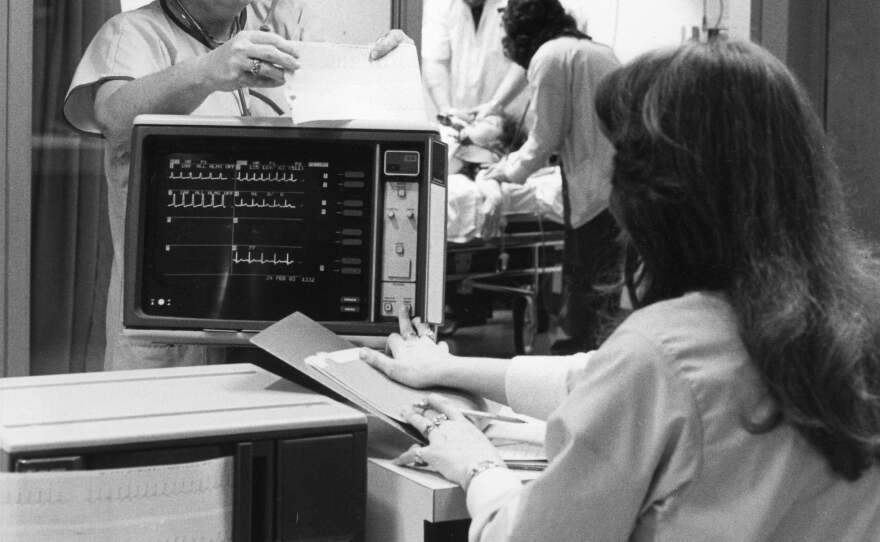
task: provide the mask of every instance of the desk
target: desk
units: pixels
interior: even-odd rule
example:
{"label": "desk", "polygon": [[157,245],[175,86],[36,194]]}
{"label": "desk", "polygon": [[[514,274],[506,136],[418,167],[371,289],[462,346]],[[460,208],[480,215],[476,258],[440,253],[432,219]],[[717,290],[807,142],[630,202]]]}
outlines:
{"label": "desk", "polygon": [[367,487],[366,542],[432,542],[436,540],[466,540],[468,526],[470,522],[465,502],[465,493],[460,487],[434,473],[393,465],[390,459],[367,458]]}
{"label": "desk", "polygon": [[[457,485],[432,472],[393,465],[391,460],[369,457],[367,465],[366,542],[439,542],[466,541],[470,520],[466,505],[465,492]],[[541,473],[533,471],[515,471],[524,483],[535,478]]]}

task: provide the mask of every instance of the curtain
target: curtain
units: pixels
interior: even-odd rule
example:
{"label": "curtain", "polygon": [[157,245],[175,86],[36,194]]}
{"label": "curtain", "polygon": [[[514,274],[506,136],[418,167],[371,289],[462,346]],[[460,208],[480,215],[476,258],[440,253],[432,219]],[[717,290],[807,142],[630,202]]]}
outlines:
{"label": "curtain", "polygon": [[33,133],[31,315],[31,375],[100,370],[103,364],[105,303],[112,251],[106,207],[106,187],[102,167],[103,141],[98,138],[78,135],[62,118],[63,99],[81,55],[97,30],[108,18],[119,11],[119,0],[36,0],[34,4]]}

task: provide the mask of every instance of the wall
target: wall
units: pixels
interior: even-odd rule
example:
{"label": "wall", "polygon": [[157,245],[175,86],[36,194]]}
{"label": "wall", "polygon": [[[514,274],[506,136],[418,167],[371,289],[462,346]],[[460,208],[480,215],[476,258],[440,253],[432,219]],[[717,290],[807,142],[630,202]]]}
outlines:
{"label": "wall", "polygon": [[33,29],[33,3],[13,0],[0,0],[0,55],[0,377],[25,375],[29,373],[30,299],[30,220],[31,198],[30,178],[31,164],[31,55],[16,52],[31,50]]}
{"label": "wall", "polygon": [[[611,45],[620,59],[624,62],[647,50],[658,47],[678,44],[689,37],[693,26],[701,27],[703,19],[704,0],[665,0],[661,2],[654,0],[582,0],[581,12],[587,16],[589,33],[598,41]],[[724,11],[720,20],[720,27],[728,29],[728,33],[733,37],[748,39],[750,31],[751,5],[743,0],[728,0],[723,2]],[[706,17],[709,27],[719,22],[720,0],[706,0]]]}
{"label": "wall", "polygon": [[847,192],[848,200],[855,227],[872,242],[875,251],[880,257],[880,92],[880,39],[880,3],[861,0],[830,0],[828,13],[827,84],[826,125],[833,142],[835,154]]}
{"label": "wall", "polygon": [[855,229],[871,243],[875,251],[880,255],[880,135],[880,101],[877,91],[880,86],[880,40],[880,3],[861,0],[814,0],[796,3],[789,0],[751,0],[757,20],[756,40],[789,66],[808,91],[832,141],[834,155],[844,184],[849,209]]}
{"label": "wall", "polygon": [[391,28],[391,0],[301,0],[308,6],[310,19],[314,22],[317,27],[316,34],[320,36],[326,41],[355,44],[368,44],[372,42]]}

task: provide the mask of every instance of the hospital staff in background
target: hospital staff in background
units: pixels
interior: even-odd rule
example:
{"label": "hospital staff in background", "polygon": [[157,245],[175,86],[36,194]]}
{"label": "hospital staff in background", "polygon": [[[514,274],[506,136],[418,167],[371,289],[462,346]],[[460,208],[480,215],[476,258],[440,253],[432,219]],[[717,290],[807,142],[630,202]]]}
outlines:
{"label": "hospital staff in background", "polygon": [[400,334],[388,338],[393,358],[365,348],[360,357],[408,386],[458,388],[510,405],[516,411],[547,419],[545,446],[549,461],[545,470],[527,485],[507,469],[489,439],[454,406],[435,394],[405,417],[430,443],[410,448],[396,462],[433,468],[465,489],[472,541],[553,541],[614,540],[860,542],[876,541],[880,532],[880,261],[856,237],[846,215],[843,190],[822,125],[799,83],[781,62],[755,44],[714,39],[645,54],[601,81],[594,105],[615,149],[611,210],[622,228],[626,257],[624,275],[635,309],[596,351],[568,356],[520,356],[511,360],[457,357],[430,339],[426,325],[401,318]]}
{"label": "hospital staff in background", "polygon": [[484,178],[521,184],[534,172],[547,165],[552,155],[558,156],[562,173],[566,230],[564,241],[563,268],[563,305],[559,320],[566,335],[551,346],[553,353],[564,354],[590,350],[596,347],[602,332],[604,317],[614,314],[620,297],[601,288],[613,283],[618,275],[620,251],[616,238],[619,231],[608,210],[613,151],[611,144],[603,134],[593,105],[596,89],[601,79],[620,65],[611,48],[594,42],[578,28],[575,19],[567,14],[558,0],[510,0],[503,15],[505,53],[517,64],[527,71],[530,98],[529,109],[528,139],[521,148],[493,166],[486,173]]}
{"label": "hospital staff in background", "polygon": [[[466,118],[472,109],[491,100],[506,78],[523,79],[522,70],[504,55],[502,41],[504,34],[501,24],[501,12],[507,0],[424,0],[423,7],[421,54],[423,79],[438,114],[453,114]],[[525,107],[524,83],[506,83],[507,88],[512,87],[505,96],[506,112],[518,119]]]}
{"label": "hospital staff in background", "polygon": [[[66,119],[80,131],[105,137],[105,164],[111,234],[114,252],[108,296],[105,369],[126,369],[207,363],[208,349],[201,346],[151,344],[129,340],[122,335],[123,241],[130,156],[130,133],[135,115],[149,113],[212,115],[276,116],[286,111],[284,100],[274,100],[264,92],[282,85],[285,73],[292,74],[298,68],[295,39],[309,38],[307,14],[300,0],[280,0],[268,26],[285,34],[257,30],[266,18],[268,0],[155,0],[146,6],[114,16],[96,34],[79,63],[63,106]],[[407,37],[397,29],[377,41],[371,54],[380,57]]]}
{"label": "hospital staff in background", "polygon": [[[526,71],[514,62],[510,62],[510,67],[492,95],[477,105],[469,109],[466,113],[478,119],[493,115],[501,115],[506,111],[511,114],[520,110],[523,106],[519,105],[510,106],[516,101],[521,102],[523,97],[529,95],[523,92],[527,86]],[[585,34],[589,34],[588,30],[587,7],[584,0],[560,0],[567,14],[574,18],[578,30]],[[507,5],[505,0],[502,7],[497,8],[502,13]]]}

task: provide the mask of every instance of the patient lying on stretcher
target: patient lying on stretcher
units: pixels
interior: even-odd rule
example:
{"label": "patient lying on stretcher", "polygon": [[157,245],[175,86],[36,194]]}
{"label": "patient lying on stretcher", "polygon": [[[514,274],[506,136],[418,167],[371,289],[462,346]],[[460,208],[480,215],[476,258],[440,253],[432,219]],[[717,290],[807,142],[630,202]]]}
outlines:
{"label": "patient lying on stretcher", "polygon": [[522,185],[503,183],[483,179],[482,174],[487,166],[498,161],[526,139],[517,135],[516,123],[500,116],[490,116],[473,122],[468,122],[455,118],[442,119],[441,137],[449,145],[449,170],[448,187],[447,220],[447,240],[458,244],[476,240],[489,240],[500,236],[504,230],[507,215],[524,214],[563,224],[562,180],[558,166],[548,166],[535,173]]}

